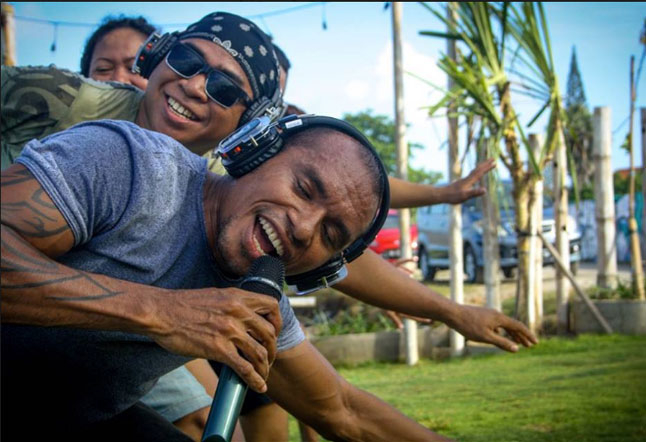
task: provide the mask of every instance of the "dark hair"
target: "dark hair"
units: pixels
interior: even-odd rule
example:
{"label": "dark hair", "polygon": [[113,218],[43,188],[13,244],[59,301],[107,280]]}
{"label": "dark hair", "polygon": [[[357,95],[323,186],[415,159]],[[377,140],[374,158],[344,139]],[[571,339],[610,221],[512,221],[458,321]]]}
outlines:
{"label": "dark hair", "polygon": [[157,29],[142,16],[136,17],[128,17],[121,15],[117,17],[109,16],[104,17],[100,26],[87,40],[80,63],[80,73],[86,77],[90,77],[90,66],[93,53],[96,45],[105,35],[114,30],[122,28],[130,28],[141,33],[146,38]]}

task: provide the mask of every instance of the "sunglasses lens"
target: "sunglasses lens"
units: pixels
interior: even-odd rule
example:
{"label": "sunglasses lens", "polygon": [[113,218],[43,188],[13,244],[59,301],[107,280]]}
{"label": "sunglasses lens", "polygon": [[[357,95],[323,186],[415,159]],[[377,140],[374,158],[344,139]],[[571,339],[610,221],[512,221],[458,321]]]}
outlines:
{"label": "sunglasses lens", "polygon": [[210,98],[224,106],[229,107],[236,103],[238,99],[242,98],[243,94],[239,87],[232,82],[228,77],[217,71],[212,71],[208,77],[206,85],[206,91]]}
{"label": "sunglasses lens", "polygon": [[169,66],[178,74],[185,77],[190,77],[198,73],[204,65],[204,62],[200,56],[182,44],[176,44],[170,51],[167,56],[166,60]]}

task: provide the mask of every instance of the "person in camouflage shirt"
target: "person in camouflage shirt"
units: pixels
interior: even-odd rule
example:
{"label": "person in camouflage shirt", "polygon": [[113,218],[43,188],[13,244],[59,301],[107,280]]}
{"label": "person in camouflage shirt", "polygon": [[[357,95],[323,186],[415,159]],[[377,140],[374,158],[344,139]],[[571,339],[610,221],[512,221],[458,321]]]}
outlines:
{"label": "person in camouflage shirt", "polygon": [[14,67],[2,66],[1,100],[2,114],[0,128],[1,132],[2,170],[13,164],[27,142],[35,138],[39,139],[51,134],[64,130],[80,122],[89,120],[112,119],[134,121],[144,93],[135,87],[115,82],[106,83],[92,80],[66,70],[59,69],[54,66],[44,67]]}

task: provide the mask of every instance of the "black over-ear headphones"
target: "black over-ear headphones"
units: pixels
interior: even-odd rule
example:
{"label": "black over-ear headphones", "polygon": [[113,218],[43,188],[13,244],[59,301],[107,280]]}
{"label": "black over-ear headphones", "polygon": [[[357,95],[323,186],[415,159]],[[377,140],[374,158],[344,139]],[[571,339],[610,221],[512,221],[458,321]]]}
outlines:
{"label": "black over-ear headphones", "polygon": [[367,148],[374,157],[378,166],[383,193],[377,214],[367,231],[340,254],[334,257],[322,266],[302,274],[287,276],[286,281],[289,285],[296,286],[297,294],[305,294],[331,285],[343,279],[347,274],[345,264],[357,258],[372,242],[386,220],[390,203],[390,197],[387,173],[375,149],[362,133],[347,122],[330,117],[310,115],[290,115],[272,124],[268,117],[256,118],[236,131],[220,142],[216,153],[222,158],[222,164],[230,175],[237,178],[251,171],[279,152],[282,148],[286,139],[294,134],[313,127],[329,127],[350,136]]}
{"label": "black over-ear headphones", "polygon": [[[162,34],[156,33],[151,34],[138,50],[131,71],[140,75],[145,78],[149,78],[156,66],[163,61],[170,50],[179,40],[179,32]],[[249,105],[239,120],[238,127],[242,126],[256,117],[267,116],[271,121],[275,121],[285,113],[286,107],[282,99],[282,93],[279,86],[276,90],[271,98],[263,97],[255,98]]]}

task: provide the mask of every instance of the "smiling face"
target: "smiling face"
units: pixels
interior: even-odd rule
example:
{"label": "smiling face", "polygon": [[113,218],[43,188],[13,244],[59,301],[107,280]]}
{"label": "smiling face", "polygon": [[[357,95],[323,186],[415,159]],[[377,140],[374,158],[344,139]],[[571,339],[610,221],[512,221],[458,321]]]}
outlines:
{"label": "smiling face", "polygon": [[284,262],[287,274],[298,274],[318,267],[348,246],[367,229],[378,207],[378,198],[376,194],[375,172],[368,168],[361,154],[363,147],[350,137],[337,132],[327,132],[324,137],[318,137],[315,146],[296,143],[248,174],[230,182],[213,218],[215,243],[214,254],[219,265],[226,273],[245,274],[255,259],[265,254],[277,256]]}
{"label": "smiling face", "polygon": [[[174,72],[162,61],[151,74],[145,96],[139,110],[136,121],[141,127],[163,133],[175,139],[195,153],[202,155],[214,147],[237,127],[246,105],[239,101],[228,109],[208,98],[205,90],[206,74],[200,74],[188,79],[182,78]],[[215,43],[199,38],[181,40],[199,52],[209,65],[225,73],[232,79],[253,99],[253,96],[249,82],[241,67],[227,51]]]}
{"label": "smiling face", "polygon": [[116,81],[133,85],[143,90],[145,89],[148,81],[139,75],[131,72],[132,67],[137,51],[146,39],[147,36],[134,29],[125,27],[116,29],[104,35],[96,45],[92,53],[92,57],[90,62],[89,73],[90,78],[102,81]]}

